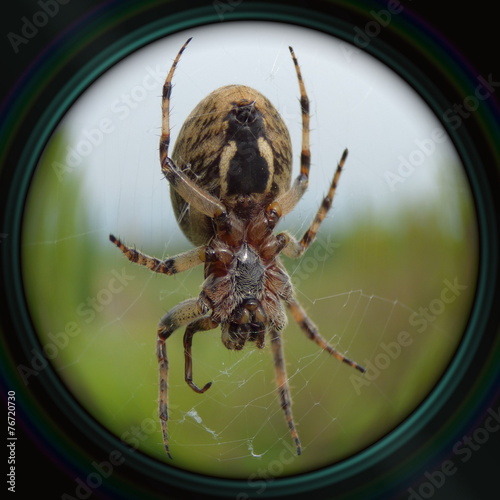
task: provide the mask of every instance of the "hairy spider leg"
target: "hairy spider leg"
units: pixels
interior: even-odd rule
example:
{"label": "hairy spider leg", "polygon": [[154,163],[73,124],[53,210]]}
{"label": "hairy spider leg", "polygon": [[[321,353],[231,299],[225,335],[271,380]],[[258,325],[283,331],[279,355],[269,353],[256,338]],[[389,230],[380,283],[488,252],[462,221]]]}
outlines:
{"label": "hairy spider leg", "polygon": [[166,78],[163,88],[162,97],[162,134],[160,140],[160,160],[162,165],[168,156],[168,152],[170,141],[170,100],[172,88],[172,79],[176,68],[182,54],[192,39],[191,36],[184,44],[179,51]]}
{"label": "hairy spider leg", "polygon": [[116,245],[124,254],[128,260],[135,263],[146,267],[152,271],[163,274],[171,275],[185,271],[203,263],[203,257],[205,253],[205,247],[198,247],[169,258],[162,260],[147,255],[135,249],[131,248],[126,245],[118,238],[111,234],[109,237],[110,241]]}
{"label": "hairy spider leg", "polygon": [[295,67],[298,80],[300,93],[300,100],[302,120],[302,144],[301,157],[300,174],[308,179],[310,166],[310,111],[309,109],[310,105],[309,100],[303,80],[299,64],[292,47],[289,48],[293,61]]}
{"label": "hairy spider leg", "polygon": [[159,417],[161,422],[164,444],[166,452],[169,458],[172,458],[169,449],[169,444],[167,427],[168,417],[168,360],[166,348],[166,341],[175,330],[184,325],[194,322],[207,314],[208,308],[197,298],[192,298],[184,301],[174,307],[162,317],[158,325],[157,334],[157,344],[156,349],[159,368]]}
{"label": "hairy spider leg", "polygon": [[225,207],[218,199],[201,189],[182,172],[168,156],[170,140],[170,101],[172,89],[172,79],[176,68],[182,54],[192,38],[189,38],[184,44],[178,53],[167,76],[163,87],[162,104],[162,131],[160,139],[160,160],[162,172],[177,192],[195,208],[209,217],[215,218],[225,213]]}
{"label": "hairy spider leg", "polygon": [[226,216],[226,207],[220,201],[205,190],[201,188],[192,180],[187,177],[175,164],[171,159],[167,157],[161,167],[163,173],[172,186],[179,194],[183,198],[193,207],[205,215],[214,219]]}
{"label": "hairy spider leg", "polygon": [[291,406],[291,399],[284,357],[284,352],[281,337],[281,331],[273,328],[270,333],[271,339],[271,347],[274,359],[276,382],[281,403],[281,407],[284,412],[286,420],[288,424],[291,435],[296,447],[297,455],[301,455],[301,445],[294,421]]}
{"label": "hairy spider leg", "polygon": [[302,121],[302,141],[300,161],[300,172],[290,189],[275,200],[281,206],[281,215],[283,216],[290,213],[302,197],[308,186],[311,154],[310,149],[310,126],[309,101],[298,62],[291,46],[289,48],[295,68],[298,80],[300,93],[300,101]]}
{"label": "hairy spider leg", "polygon": [[333,200],[341,173],[347,157],[348,151],[349,150],[345,149],[335,171],[328,193],[324,198],[319,208],[313,221],[308,229],[305,233],[300,241],[298,241],[292,236],[288,234],[286,235],[289,240],[283,251],[285,255],[291,258],[298,258],[303,254],[314,240],[321,224],[325,218],[332,205]]}

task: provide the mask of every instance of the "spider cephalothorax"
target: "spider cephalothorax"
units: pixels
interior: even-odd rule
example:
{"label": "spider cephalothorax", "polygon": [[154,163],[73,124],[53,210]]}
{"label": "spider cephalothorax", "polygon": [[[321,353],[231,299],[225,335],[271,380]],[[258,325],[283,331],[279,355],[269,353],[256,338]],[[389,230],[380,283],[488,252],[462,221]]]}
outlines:
{"label": "spider cephalothorax", "polygon": [[130,248],[110,234],[110,240],[131,260],[156,272],[171,275],[204,263],[205,277],[200,296],[182,302],[170,310],[160,321],[157,332],[157,353],[160,374],[159,411],[166,451],[169,457],[167,395],[168,364],[165,342],[174,331],[184,325],[185,380],[194,391],[204,393],[212,383],[199,388],[193,381],[191,350],[194,333],[221,327],[223,344],[229,349],[241,350],[248,341],[262,349],[268,334],[274,359],[279,396],[297,452],[301,454],[301,446],[293,418],[281,336],[286,324],[285,306],[308,337],[331,355],[361,371],[362,367],[341,354],[325,341],[296,299],[290,279],[280,259],[281,252],[292,259],[301,256],[313,241],[321,223],[330,209],[339,177],[347,155],[344,151],[328,191],[310,227],[301,239],[297,240],[286,232],[275,234],[274,230],[280,219],[294,208],[307,188],[310,162],[309,139],[309,103],[297,60],[290,47],[299,83],[303,128],[300,173],[290,186],[292,166],[291,143],[287,127],[271,102],[260,93],[246,86],[232,85],[219,88],[203,99],[195,108],[182,126],[171,159],[168,155],[170,140],[170,98],[174,71],[188,40],[178,53],[164,85],[162,135],[160,141],[160,158],[162,171],[170,184],[173,207],[181,228],[188,238],[199,247],[162,261]]}
{"label": "spider cephalothorax", "polygon": [[273,235],[274,221],[269,219],[264,209],[259,211],[250,210],[254,217],[242,219],[235,215],[239,210],[230,214],[207,248],[207,261],[205,269],[205,280],[201,298],[212,312],[211,318],[214,322],[221,323],[223,344],[230,349],[241,349],[247,341],[255,341],[259,348],[264,347],[264,334],[269,327],[282,330],[286,323],[286,317],[281,302],[289,300],[293,295],[289,279],[279,260],[278,256],[286,241],[286,237]]}

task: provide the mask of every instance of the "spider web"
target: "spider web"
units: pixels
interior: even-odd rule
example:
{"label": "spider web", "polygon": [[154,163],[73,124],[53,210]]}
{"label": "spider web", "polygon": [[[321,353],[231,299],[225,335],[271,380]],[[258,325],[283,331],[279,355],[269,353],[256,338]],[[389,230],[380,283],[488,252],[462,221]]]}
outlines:
{"label": "spider web", "polygon": [[[331,357],[308,339],[291,319],[282,334],[295,422],[304,452],[298,459],[277,395],[272,355],[268,346],[259,351],[250,343],[240,352],[227,351],[220,341],[220,329],[196,334],[193,341],[194,382],[201,386],[211,380],[213,386],[204,394],[195,394],[183,381],[184,359],[180,329],[166,342],[169,356],[169,442],[176,466],[216,476],[270,478],[312,470],[343,459],[374,443],[406,418],[418,405],[441,376],[461,337],[474,288],[472,243],[469,253],[460,250],[468,233],[464,221],[462,231],[443,231],[443,221],[432,222],[436,213],[447,214],[435,205],[417,216],[411,207],[383,225],[367,214],[347,225],[340,223],[350,206],[335,198],[333,210],[321,226],[317,239],[300,260],[283,259],[301,304],[329,344],[367,369],[364,375]],[[64,332],[69,322],[76,322],[81,332],[51,361],[72,392],[97,419],[133,448],[166,461],[157,414],[157,362],[154,350],[157,320],[178,302],[198,295],[203,278],[201,267],[169,278],[130,264],[107,240],[110,231],[145,252],[162,259],[191,247],[177,228],[166,227],[171,207],[159,220],[133,226],[143,213],[136,211],[131,219],[102,219],[99,210],[87,220],[81,214],[64,225],[51,227],[51,216],[45,215],[45,226],[27,227],[24,248],[29,274],[42,272],[32,264],[41,260],[48,264],[30,294],[43,345],[54,343],[54,335]],[[319,196],[312,189],[293,213],[279,226],[300,238],[311,222]],[[55,185],[54,213],[84,180],[73,172],[62,185]],[[54,304],[39,304],[39,287],[58,276]],[[159,192],[160,205],[169,207],[168,192],[165,184],[150,189],[153,196]],[[160,247],[156,241],[155,232],[169,235]],[[127,207],[129,196],[122,195],[118,206]],[[154,214],[153,202],[140,209]],[[67,286],[71,282],[80,283],[80,288]],[[429,252],[433,244],[443,248]],[[458,191],[449,187],[450,197]],[[320,173],[326,181],[330,173]]]}
{"label": "spider web", "polygon": [[[345,248],[349,242],[334,238],[326,222],[324,232],[300,261],[285,260],[299,300],[329,343],[368,369],[367,377],[332,358],[307,338],[291,320],[283,334],[288,374],[295,422],[302,441],[303,455],[297,459],[275,388],[272,356],[268,347],[260,351],[249,343],[242,352],[227,351],[220,341],[220,330],[198,333],[193,342],[194,381],[201,385],[210,380],[214,384],[204,395],[194,394],[183,379],[182,331],[175,332],[168,342],[170,364],[169,415],[170,446],[177,465],[213,475],[244,477],[256,471],[263,478],[303,472],[340,460],[364,448],[391,430],[413,410],[434,384],[458,342],[462,317],[450,323],[457,311],[454,303],[435,321],[428,321],[423,332],[411,325],[422,317],[412,298],[403,286],[393,288],[370,283],[373,277],[363,276],[362,287],[346,289],[332,267],[338,255],[350,250],[359,259],[369,260],[368,239],[360,250]],[[115,407],[100,406],[97,411],[114,426],[135,407],[148,408],[138,422],[126,424],[117,434],[127,442],[134,442],[127,434],[146,436],[138,447],[163,461],[164,455],[156,407],[157,365],[153,347],[157,318],[181,300],[197,295],[202,278],[201,269],[167,278],[127,266],[134,287],[115,311],[86,342],[72,361],[59,367],[62,374],[94,361],[95,351],[102,348],[104,335],[119,331],[120,351],[140,349],[142,357],[114,361],[114,367],[105,379],[133,370],[134,375],[126,384],[127,397],[119,401]],[[302,219],[293,233],[298,237],[307,229],[309,214],[299,210]],[[140,341],[137,328],[130,325],[130,318],[141,316]],[[176,235],[172,235],[162,254],[150,252],[165,259]],[[440,297],[445,277],[428,296]],[[156,314],[142,314],[154,301]],[[61,245],[68,238],[63,238],[43,245]],[[373,293],[380,289],[392,291],[385,295]],[[426,365],[426,377],[421,374],[421,365]],[[151,394],[144,403],[144,390]],[[78,240],[88,235],[83,234],[72,237]],[[429,285],[422,281],[416,288]],[[321,292],[325,287],[334,293]],[[399,338],[406,333],[403,344]]]}
{"label": "spider web", "polygon": [[[251,456],[264,457],[270,449],[290,438],[277,397],[272,369],[272,357],[268,347],[259,352],[249,343],[242,352],[227,352],[220,342],[220,330],[216,330],[207,334],[199,334],[195,338],[193,350],[195,377],[203,385],[206,380],[198,373],[209,370],[213,384],[207,393],[193,397],[192,402],[183,408],[173,400],[173,394],[190,390],[177,375],[177,382],[171,382],[170,394],[172,406],[170,424],[196,426],[205,436],[198,442],[178,443],[174,433],[170,436],[173,448],[177,442],[182,448],[195,448],[198,454],[214,457],[222,463]],[[339,366],[306,337],[291,323],[284,333],[284,340],[287,352],[291,334],[299,337],[302,354],[292,353],[286,356],[289,380],[294,400],[304,393],[306,398],[314,403],[302,416],[298,410],[295,417],[298,426],[308,418],[308,413],[327,410],[321,399],[325,397],[325,390],[335,392],[335,377],[347,367]],[[361,290],[351,290],[333,295],[310,297],[298,291],[301,302],[310,310],[314,310],[314,305],[321,302],[340,308],[347,320],[342,330],[335,333],[324,332],[325,337],[342,352],[352,356],[353,343],[362,342],[359,337],[366,328],[366,319],[370,309],[384,306],[388,313],[384,327],[369,342],[374,344],[372,355],[376,349],[393,318],[397,316],[397,311],[412,312],[410,308],[396,300],[365,293]],[[250,418],[241,427],[241,437],[228,441],[226,437],[226,431],[237,424],[253,406],[264,417],[257,420],[257,425],[250,425]],[[332,375],[319,396],[315,393],[304,373],[309,371],[317,380],[325,370]],[[269,425],[272,429],[275,442],[255,443],[257,437]],[[218,363],[212,364],[208,342],[217,344],[218,358]],[[182,341],[179,333],[169,341],[177,344],[177,349],[169,346],[169,351],[178,352]],[[316,440],[325,432],[325,428],[316,428],[314,434]],[[182,362],[170,360],[171,366],[176,364],[179,371],[183,370]],[[341,406],[353,404],[353,396],[349,395]],[[171,293],[167,290],[162,290],[163,300],[167,301]],[[188,295],[188,286],[181,280],[180,287]],[[338,419],[333,415],[329,415],[328,420],[333,423]],[[225,449],[222,453],[215,450],[223,443]],[[230,408],[232,412],[229,420],[224,417]],[[247,399],[247,391],[256,395]],[[347,341],[342,341],[347,331],[349,336]],[[215,412],[209,409],[214,405],[219,409]],[[139,292],[138,301],[146,291]]]}
{"label": "spider web", "polygon": [[[410,249],[418,239],[410,233],[403,239],[392,231],[360,229],[353,231],[337,230],[335,213],[325,221],[317,239],[301,260],[283,259],[295,286],[298,299],[325,339],[336,349],[368,369],[364,375],[333,358],[312,343],[291,319],[282,334],[295,423],[302,442],[303,454],[298,458],[277,397],[272,355],[268,346],[259,351],[250,342],[241,352],[229,351],[220,342],[220,329],[196,334],[193,341],[194,382],[201,386],[211,380],[212,386],[205,394],[195,394],[183,381],[184,365],[181,330],[174,333],[167,343],[170,364],[169,393],[169,423],[170,445],[176,466],[216,476],[269,478],[303,472],[342,460],[375,442],[406,418],[420,403],[442,374],[460,339],[473,291],[473,278],[461,255],[450,261],[447,253],[433,255],[434,263]],[[167,278],[131,264],[112,246],[99,245],[92,258],[85,259],[89,241],[106,241],[110,223],[100,225],[93,223],[94,230],[80,230],[56,237],[25,240],[24,251],[28,262],[61,252],[72,255],[67,275],[59,258],[46,265],[60,271],[55,304],[39,304],[37,286],[31,291],[31,302],[43,345],[51,344],[69,322],[76,322],[81,330],[52,361],[63,380],[82,405],[117,436],[132,447],[161,460],[166,460],[157,415],[157,362],[154,350],[157,320],[179,301],[198,295],[203,278],[201,268]],[[161,259],[187,248],[178,233],[172,232],[161,250],[137,238],[136,247]],[[312,212],[299,207],[297,219],[285,221],[280,229],[292,228],[293,235],[299,238],[308,227]],[[81,280],[87,287],[66,298],[69,282]],[[91,281],[75,273],[76,260],[92,277]]]}

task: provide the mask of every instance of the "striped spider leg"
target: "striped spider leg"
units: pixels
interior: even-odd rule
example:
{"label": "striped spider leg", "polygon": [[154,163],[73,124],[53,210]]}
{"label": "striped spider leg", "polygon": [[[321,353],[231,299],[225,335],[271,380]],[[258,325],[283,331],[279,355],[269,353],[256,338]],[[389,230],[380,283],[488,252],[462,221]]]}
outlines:
{"label": "striped spider leg", "polygon": [[[302,119],[302,143],[300,172],[291,188],[275,200],[271,209],[278,210],[280,217],[291,211],[298,203],[307,189],[309,176],[310,162],[309,127],[310,120],[309,111],[309,101],[298,62],[292,48],[289,47],[297,74],[299,84]],[[287,242],[282,251],[288,258],[298,258],[303,255],[314,240],[321,224],[331,207],[341,173],[349,151],[345,149],[335,172],[327,194],[324,198],[312,223],[299,242],[288,233],[281,233]],[[301,447],[291,411],[291,402],[284,360],[284,354],[279,330],[274,330],[272,338],[272,346],[276,371],[276,375],[281,403],[293,439],[297,448],[297,453],[301,454]],[[364,373],[365,369],[336,350],[320,334],[318,329],[308,317],[306,313],[295,297],[287,300],[287,306],[293,318],[306,335],[320,347],[338,360],[347,364]]]}

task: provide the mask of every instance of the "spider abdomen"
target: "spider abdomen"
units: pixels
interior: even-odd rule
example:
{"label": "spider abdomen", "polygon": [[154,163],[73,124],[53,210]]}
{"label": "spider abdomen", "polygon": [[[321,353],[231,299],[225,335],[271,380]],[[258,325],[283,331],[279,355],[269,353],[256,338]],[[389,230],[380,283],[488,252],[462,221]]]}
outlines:
{"label": "spider abdomen", "polygon": [[[180,169],[200,187],[224,202],[233,203],[233,199],[243,195],[251,196],[255,201],[269,200],[287,191],[290,186],[292,163],[292,149],[288,129],[274,105],[258,91],[244,85],[228,85],[215,90],[207,96],[195,107],[182,126],[172,154],[172,159]],[[171,195],[174,212],[185,235],[196,245],[206,244],[214,235],[214,228],[211,220],[195,209],[172,188]]]}

